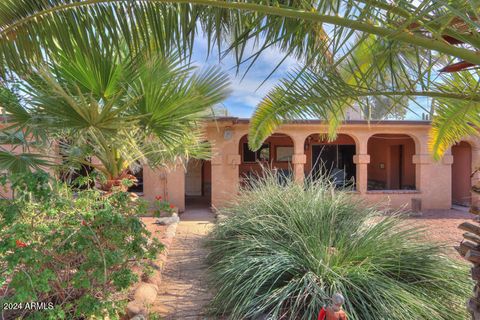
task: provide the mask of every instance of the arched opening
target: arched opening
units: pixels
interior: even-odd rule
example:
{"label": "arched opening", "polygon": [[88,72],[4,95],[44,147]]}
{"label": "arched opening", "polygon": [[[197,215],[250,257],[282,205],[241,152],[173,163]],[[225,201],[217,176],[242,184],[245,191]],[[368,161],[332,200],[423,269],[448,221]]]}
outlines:
{"label": "arched opening", "polygon": [[353,138],[345,134],[339,134],[336,140],[329,142],[325,135],[313,134],[306,137],[304,148],[307,160],[306,166],[306,170],[313,179],[317,179],[320,177],[327,177],[338,187],[355,186],[356,166],[353,160],[356,150],[356,145]]}
{"label": "arched opening", "polygon": [[211,207],[211,176],[212,178],[211,169],[211,161],[207,160],[194,159],[190,159],[187,164],[185,176],[185,203],[186,207]]}
{"label": "arched opening", "polygon": [[452,204],[465,206],[469,206],[471,202],[471,182],[472,160],[472,149],[469,143],[463,141],[451,147],[453,157],[452,172]]}
{"label": "arched opening", "polygon": [[368,166],[368,190],[416,190],[416,169],[412,159],[415,154],[415,142],[410,136],[403,134],[375,134],[369,138],[367,147],[370,158],[370,162]]}
{"label": "arched opening", "polygon": [[292,139],[286,134],[276,133],[267,138],[263,143],[260,149],[256,151],[251,151],[248,146],[248,136],[246,135],[241,138],[239,142],[239,153],[241,157],[241,161],[239,167],[240,182],[242,182],[250,177],[262,175],[262,168],[268,168],[278,172],[287,177],[292,177],[292,165],[291,163],[294,152],[294,144]]}

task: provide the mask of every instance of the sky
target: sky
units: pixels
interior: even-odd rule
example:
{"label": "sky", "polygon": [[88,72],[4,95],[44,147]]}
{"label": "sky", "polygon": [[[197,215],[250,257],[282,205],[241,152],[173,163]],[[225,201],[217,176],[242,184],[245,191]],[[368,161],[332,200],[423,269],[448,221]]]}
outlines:
{"label": "sky", "polygon": [[[235,58],[230,54],[219,62],[217,51],[213,53],[207,58],[207,41],[201,37],[197,38],[193,53],[193,62],[200,67],[205,66],[219,65],[223,71],[228,74],[232,83],[231,86],[232,92],[229,98],[224,101],[224,106],[228,111],[229,115],[244,118],[248,118],[252,116],[255,108],[262,98],[273,88],[276,83],[287,74],[289,70],[292,71],[299,64],[296,59],[288,57],[269,79],[262,85],[262,83],[275,68],[285,55],[278,50],[268,48],[257,60],[254,65],[248,72],[242,80],[242,78],[248,66],[248,63],[241,67],[239,73],[237,74]],[[249,58],[248,49],[244,56]],[[250,45],[250,55],[253,51],[253,47]]]}
{"label": "sky", "polygon": [[[235,58],[230,54],[219,61],[217,51],[214,52],[207,56],[207,42],[203,37],[199,36],[195,41],[194,49],[192,58],[195,65],[202,67],[217,65],[230,76],[232,93],[224,102],[223,105],[228,111],[228,115],[243,118],[250,118],[261,99],[290,71],[294,71],[295,67],[299,67],[299,63],[295,58],[287,57],[273,75],[264,83],[262,83],[276,67],[280,61],[284,58],[284,54],[280,50],[273,48],[268,48],[259,57],[252,68],[244,75],[249,63],[245,63],[237,74]],[[405,119],[410,120],[421,119],[424,111],[413,103],[409,103],[412,110],[408,110]],[[430,104],[425,98],[421,98],[416,101],[424,107]],[[252,45],[243,56],[246,58],[255,51]]]}

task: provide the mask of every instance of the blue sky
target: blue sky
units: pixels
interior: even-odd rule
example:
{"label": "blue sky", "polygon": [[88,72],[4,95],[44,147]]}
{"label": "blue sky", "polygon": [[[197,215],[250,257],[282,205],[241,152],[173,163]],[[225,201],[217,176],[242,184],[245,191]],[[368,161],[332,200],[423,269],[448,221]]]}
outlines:
{"label": "blue sky", "polygon": [[[200,66],[205,66],[218,65],[230,76],[232,92],[229,98],[224,102],[224,106],[228,109],[229,115],[234,116],[247,118],[251,116],[257,104],[282,77],[286,75],[289,70],[293,70],[299,63],[293,58],[287,58],[271,77],[259,88],[260,85],[275,68],[284,56],[280,51],[273,49],[267,49],[258,59],[242,80],[242,78],[248,65],[242,66],[237,76],[236,63],[233,56],[230,55],[219,61],[217,52],[212,53],[207,59],[207,44],[205,40],[199,37],[196,41],[193,57],[194,63]],[[245,57],[249,57],[253,51],[253,47],[250,47],[250,52],[246,51]]]}
{"label": "blue sky", "polygon": [[[279,50],[270,48],[266,49],[251,68],[243,79],[242,78],[248,66],[248,62],[240,68],[240,72],[237,75],[236,62],[231,54],[219,61],[217,51],[213,52],[207,58],[207,42],[203,37],[199,36],[196,40],[193,55],[193,62],[200,67],[204,66],[219,65],[224,72],[227,72],[230,77],[232,92],[229,98],[224,102],[224,106],[228,111],[229,115],[238,117],[247,118],[251,117],[257,105],[260,101],[274,86],[278,81],[300,64],[295,58],[287,57],[271,77],[262,85],[262,83],[285,56]],[[410,103],[410,108],[417,112],[407,111],[406,118],[410,120],[417,119],[421,119],[421,115],[424,111],[413,103]],[[420,105],[427,106],[430,102],[425,98],[420,98],[416,100]],[[248,58],[254,51],[252,45],[246,52],[243,57]]]}

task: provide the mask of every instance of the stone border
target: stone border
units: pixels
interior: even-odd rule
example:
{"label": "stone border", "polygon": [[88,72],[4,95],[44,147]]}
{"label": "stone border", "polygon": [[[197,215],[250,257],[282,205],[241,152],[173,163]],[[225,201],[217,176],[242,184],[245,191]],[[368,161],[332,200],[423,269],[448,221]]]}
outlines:
{"label": "stone border", "polygon": [[164,236],[161,240],[164,246],[164,250],[158,255],[156,261],[151,265],[154,269],[153,273],[136,285],[132,292],[133,300],[128,302],[126,309],[126,313],[127,319],[138,320],[148,319],[148,309],[156,300],[161,282],[161,274],[165,266],[167,259],[169,248],[175,236],[178,222],[168,225]]}

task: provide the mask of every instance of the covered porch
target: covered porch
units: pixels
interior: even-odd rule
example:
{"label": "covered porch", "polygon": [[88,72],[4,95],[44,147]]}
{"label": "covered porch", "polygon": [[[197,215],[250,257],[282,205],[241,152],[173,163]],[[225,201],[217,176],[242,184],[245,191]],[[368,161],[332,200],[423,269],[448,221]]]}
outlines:
{"label": "covered porch", "polygon": [[263,168],[274,170],[300,183],[308,179],[327,178],[339,188],[347,188],[367,201],[393,208],[412,208],[412,203],[415,210],[451,208],[453,202],[465,204],[478,201],[470,196],[470,188],[477,178],[469,175],[475,169],[471,166],[480,161],[479,144],[477,140],[468,141],[452,148],[440,161],[434,161],[428,150],[428,134],[430,127],[429,121],[385,121],[373,124],[362,121],[350,121],[342,125],[336,138],[332,142],[321,132],[327,132],[328,126],[320,121],[299,121],[286,124],[266,139],[255,153],[248,147],[248,135],[249,123],[247,119],[225,118],[206,124],[206,139],[212,143],[213,152],[211,161],[193,161],[186,168],[181,166],[167,173],[153,173],[144,167],[145,197],[153,199],[156,194],[166,194],[181,211],[185,208],[186,198],[199,197],[214,209],[230,204],[240,187],[250,177],[261,176],[264,172]]}

